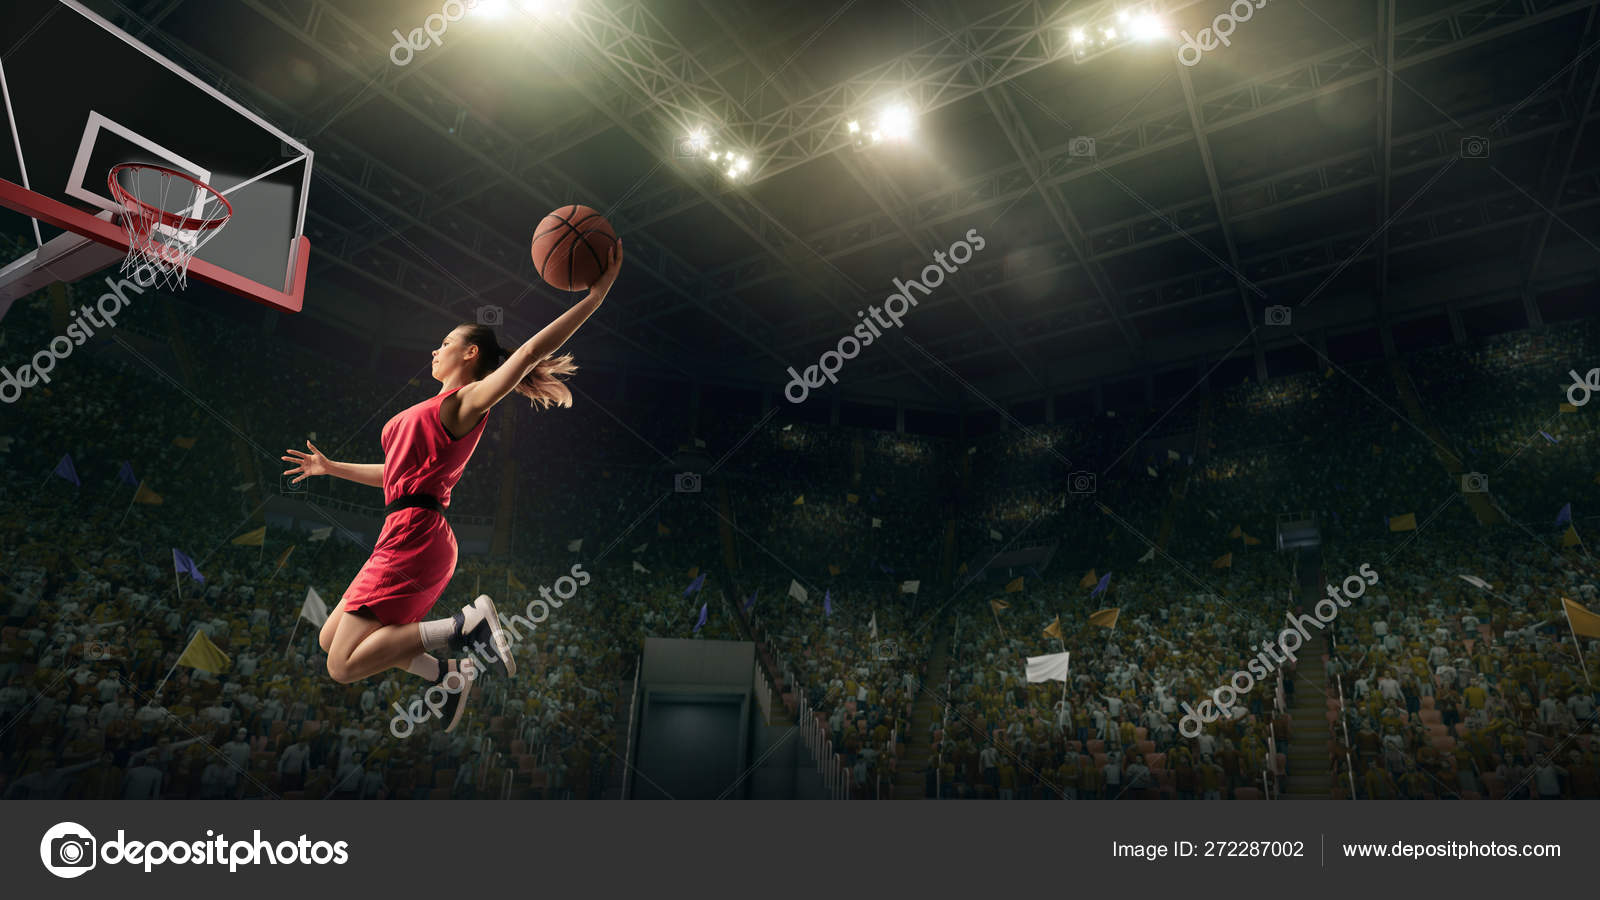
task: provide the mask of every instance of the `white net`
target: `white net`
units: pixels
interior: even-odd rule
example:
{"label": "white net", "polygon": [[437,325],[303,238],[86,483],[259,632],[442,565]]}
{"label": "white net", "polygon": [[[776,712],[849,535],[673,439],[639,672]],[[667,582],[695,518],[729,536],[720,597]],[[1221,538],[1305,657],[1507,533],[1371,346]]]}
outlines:
{"label": "white net", "polygon": [[188,268],[195,253],[219,232],[232,213],[228,204],[212,188],[156,167],[131,165],[114,168],[110,177],[112,193],[121,207],[120,219],[129,242],[129,251],[120,269],[123,273],[132,275],[141,285],[156,285],[171,289],[186,288]]}

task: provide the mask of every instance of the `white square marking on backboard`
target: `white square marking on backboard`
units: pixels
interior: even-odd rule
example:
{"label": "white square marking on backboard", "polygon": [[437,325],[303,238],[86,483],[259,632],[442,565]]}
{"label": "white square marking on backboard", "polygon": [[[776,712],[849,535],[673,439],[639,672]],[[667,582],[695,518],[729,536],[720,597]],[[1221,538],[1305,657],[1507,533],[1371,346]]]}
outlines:
{"label": "white square marking on backboard", "polygon": [[[182,170],[209,185],[210,172],[91,109],[87,120],[65,191],[68,195],[110,212],[120,214],[124,211],[113,200],[94,193],[85,186],[85,180],[96,137],[102,129],[111,132],[159,157],[171,168]],[[206,199],[209,195],[204,195],[198,200],[189,216],[193,218],[205,218]]]}

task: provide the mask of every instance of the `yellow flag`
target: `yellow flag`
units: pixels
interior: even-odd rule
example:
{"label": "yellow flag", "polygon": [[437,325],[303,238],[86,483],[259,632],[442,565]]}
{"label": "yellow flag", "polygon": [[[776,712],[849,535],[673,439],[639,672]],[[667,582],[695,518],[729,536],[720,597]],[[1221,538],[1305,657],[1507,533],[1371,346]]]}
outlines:
{"label": "yellow flag", "polygon": [[1417,529],[1417,523],[1415,513],[1409,513],[1404,515],[1390,518],[1389,523],[1390,532],[1413,531]]}
{"label": "yellow flag", "polygon": [[194,446],[196,439],[191,437],[174,437],[173,444],[185,449],[190,449]]}
{"label": "yellow flag", "polygon": [[792,506],[800,506],[804,505],[804,495],[800,494],[793,502]]}
{"label": "yellow flag", "polygon": [[1330,366],[1325,370],[1324,377],[1327,378],[1331,378],[1334,373],[1334,369]]}
{"label": "yellow flag", "polygon": [[828,569],[830,575],[836,576],[840,574],[841,570],[837,565],[833,565],[829,564]]}
{"label": "yellow flag", "polygon": [[1089,624],[1109,628],[1114,627],[1117,621],[1120,610],[1119,608],[1107,608],[1092,613],[1089,617]]}
{"label": "yellow flag", "polygon": [[274,574],[284,566],[292,554],[295,549],[296,545],[291,545],[288,549],[283,552],[275,566]]}
{"label": "yellow flag", "polygon": [[1251,546],[1260,545],[1261,540],[1247,534],[1243,534],[1243,543],[1247,546]]}
{"label": "yellow flag", "polygon": [[664,524],[658,523],[657,528],[657,532],[659,536],[667,536],[671,534],[671,530],[666,526]]}
{"label": "yellow flag", "polygon": [[1082,588],[1093,587],[1098,581],[1099,577],[1095,569],[1091,569],[1080,580],[1079,586]]}
{"label": "yellow flag", "polygon": [[151,490],[145,487],[141,484],[136,492],[134,502],[150,505],[160,505],[164,502],[162,496]]}
{"label": "yellow flag", "polygon": [[203,631],[197,631],[178,660],[177,664],[213,673],[225,672],[231,664],[230,658],[214,645]]}
{"label": "yellow flag", "polygon": [[1230,538],[1236,539],[1241,537],[1242,533],[1242,526],[1237,525],[1226,535]]}
{"label": "yellow flag", "polygon": [[1231,568],[1232,564],[1232,556],[1231,551],[1216,559],[1212,564],[1212,568],[1220,569],[1223,568]]}
{"label": "yellow flag", "polygon": [[965,575],[968,571],[968,567],[967,563],[964,562],[958,567],[957,574]]}
{"label": "yellow flag", "polygon": [[1024,578],[1019,576],[1005,586],[1005,592],[1009,593],[1022,592],[1024,584]]}
{"label": "yellow flag", "polygon": [[852,493],[847,493],[846,498],[848,504],[859,504],[859,495]]}
{"label": "yellow flag", "polygon": [[1580,539],[1578,534],[1570,523],[1568,528],[1562,539],[1562,547],[1569,547],[1580,544]]}
{"label": "yellow flag", "polygon": [[688,571],[687,576],[692,579],[699,575],[699,570],[698,566],[694,566]]}
{"label": "yellow flag", "polygon": [[1010,605],[999,599],[991,599],[991,607],[993,611],[998,612],[1009,608]]}
{"label": "yellow flag", "polygon": [[509,587],[519,590],[527,590],[526,586],[522,583],[508,570],[507,575],[507,582]]}
{"label": "yellow flag", "polygon": [[1562,602],[1573,632],[1580,636],[1595,638],[1600,638],[1600,615],[1591,612],[1581,605],[1569,599],[1563,598]]}
{"label": "yellow flag", "polygon": [[1057,616],[1053,622],[1043,630],[1045,636],[1054,638],[1060,640],[1062,637],[1060,626],[1059,616]]}
{"label": "yellow flag", "polygon": [[254,546],[259,547],[263,546],[266,533],[266,525],[239,536],[231,541],[232,545],[245,546]]}
{"label": "yellow flag", "polygon": [[1578,408],[1577,406],[1566,402],[1561,402],[1559,406],[1559,413],[1576,413]]}

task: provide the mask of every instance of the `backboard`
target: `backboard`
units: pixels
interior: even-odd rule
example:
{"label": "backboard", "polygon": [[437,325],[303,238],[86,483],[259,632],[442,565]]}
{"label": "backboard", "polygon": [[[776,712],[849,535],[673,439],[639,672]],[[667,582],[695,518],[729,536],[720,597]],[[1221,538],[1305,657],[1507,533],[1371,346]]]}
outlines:
{"label": "backboard", "polygon": [[128,251],[128,239],[112,215],[119,212],[106,183],[111,168],[120,163],[152,163],[188,173],[224,194],[233,208],[233,218],[194,256],[189,276],[287,313],[301,310],[310,245],[303,233],[313,158],[310,150],[189,72],[182,58],[169,59],[72,0],[2,0],[0,8],[0,205],[21,215],[0,211],[0,231],[25,240],[26,251],[0,259],[0,317],[13,299],[55,281],[73,281],[121,260]]}

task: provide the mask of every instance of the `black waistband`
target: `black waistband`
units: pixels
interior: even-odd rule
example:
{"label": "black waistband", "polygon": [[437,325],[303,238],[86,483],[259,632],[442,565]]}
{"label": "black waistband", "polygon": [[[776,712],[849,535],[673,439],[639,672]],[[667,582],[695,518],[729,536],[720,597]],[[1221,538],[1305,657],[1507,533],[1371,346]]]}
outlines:
{"label": "black waistband", "polygon": [[442,515],[446,510],[439,499],[431,495],[423,494],[409,494],[397,498],[386,505],[384,512],[386,517],[400,510],[411,508],[421,508],[430,509]]}

